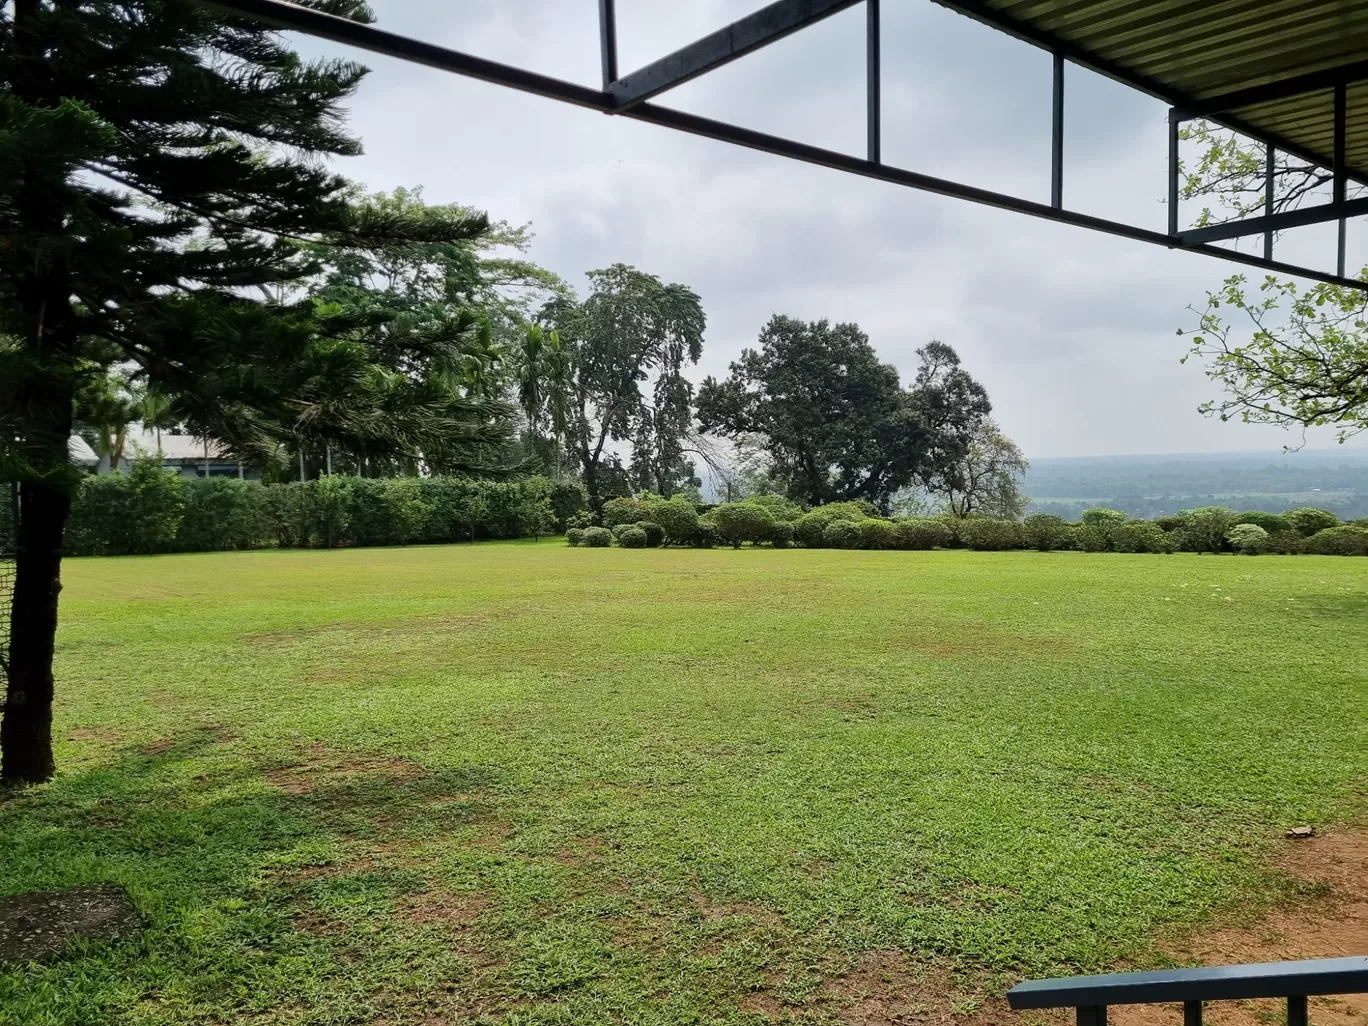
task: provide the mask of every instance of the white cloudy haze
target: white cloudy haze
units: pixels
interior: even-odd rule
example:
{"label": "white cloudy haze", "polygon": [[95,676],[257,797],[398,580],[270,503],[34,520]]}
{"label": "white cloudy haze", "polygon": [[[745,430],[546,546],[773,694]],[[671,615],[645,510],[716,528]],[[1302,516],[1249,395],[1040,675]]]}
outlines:
{"label": "white cloudy haze", "polygon": [[[1186,345],[1174,333],[1194,320],[1185,310],[1236,266],[863,179],[556,103],[367,53],[362,59],[374,70],[351,105],[352,124],[368,152],[340,169],[374,189],[423,185],[428,201],[475,204],[497,219],[532,223],[536,238],[531,256],[582,288],[584,271],[621,260],[695,289],[709,318],[704,360],[694,377],[722,373],[772,313],[859,322],[881,355],[909,377],[917,347],[933,337],[951,343],[990,391],[999,421],[1032,457],[1274,449],[1297,440],[1276,429],[1214,422],[1195,411],[1214,391],[1197,365],[1178,363]],[[884,0],[884,159],[889,163],[1043,200],[1048,196],[1050,66],[1047,55],[924,0]],[[856,154],[863,153],[864,10],[858,6],[658,99],[661,103]],[[1065,204],[1162,230],[1165,220],[1165,111],[1160,103],[1070,66],[1066,113]],[[382,28],[594,86],[599,81],[596,0],[373,0]],[[763,5],[757,0],[618,0],[621,68],[630,70]],[[1322,266],[1332,253],[1324,227],[1288,243],[1287,256],[1318,240],[1307,256]],[[306,51],[356,55],[337,45],[300,41]]]}

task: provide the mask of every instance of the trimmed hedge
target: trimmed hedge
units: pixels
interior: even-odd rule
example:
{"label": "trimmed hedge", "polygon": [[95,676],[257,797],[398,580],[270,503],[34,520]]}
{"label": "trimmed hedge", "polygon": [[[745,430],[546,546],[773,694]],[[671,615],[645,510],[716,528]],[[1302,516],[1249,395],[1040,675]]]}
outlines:
{"label": "trimmed hedge", "polygon": [[304,483],[272,484],[223,478],[185,478],[161,469],[155,461],[136,461],[131,471],[84,478],[74,502],[64,548],[67,555],[106,555],[294,547],[372,546],[534,537],[551,532],[556,525],[550,499],[551,483],[541,477],[503,483],[453,478],[376,479],[334,476]]}

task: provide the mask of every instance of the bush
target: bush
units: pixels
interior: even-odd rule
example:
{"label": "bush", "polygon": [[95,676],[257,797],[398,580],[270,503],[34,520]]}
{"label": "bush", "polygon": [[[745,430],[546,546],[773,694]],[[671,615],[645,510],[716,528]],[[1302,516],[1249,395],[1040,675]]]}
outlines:
{"label": "bush", "polygon": [[647,535],[641,528],[634,525],[628,525],[623,528],[617,536],[619,545],[624,548],[647,548]]}
{"label": "bush", "polygon": [[1298,532],[1304,537],[1310,537],[1322,531],[1339,525],[1338,517],[1330,511],[1314,508],[1298,508],[1286,512],[1282,515],[1292,529]]}
{"label": "bush", "polygon": [[611,535],[614,540],[620,540],[621,534],[627,529],[636,525],[625,523],[620,523],[612,526],[608,529]]}
{"label": "bush", "polygon": [[790,546],[795,536],[795,528],[793,522],[777,521],[770,527],[769,539],[773,547],[779,549],[784,549]]}
{"label": "bush", "polygon": [[116,472],[103,476],[83,478],[73,506],[64,541],[64,551],[71,555],[113,555],[175,551],[174,542],[182,526],[185,507],[183,481],[175,472],[162,470],[160,455],[140,454],[135,457],[128,473]]}
{"label": "bush", "polygon": [[610,499],[602,504],[601,519],[603,526],[609,528],[636,523],[647,517],[647,505],[634,498],[624,497]]}
{"label": "bush", "polygon": [[1103,527],[1127,521],[1127,515],[1117,510],[1101,507],[1095,507],[1083,511],[1080,518],[1081,523],[1085,526],[1094,527]]}
{"label": "bush", "polygon": [[1167,533],[1179,532],[1185,526],[1186,518],[1181,515],[1171,515],[1158,518],[1153,521],[1159,528]]}
{"label": "bush", "polygon": [[1227,542],[1236,553],[1251,555],[1255,555],[1265,552],[1268,547],[1269,532],[1259,525],[1252,523],[1239,523],[1234,526],[1227,536]]}
{"label": "bush", "polygon": [[1073,530],[1073,539],[1076,547],[1081,551],[1093,553],[1111,551],[1111,533],[1106,527],[1088,524],[1082,524]]}
{"label": "bush", "polygon": [[663,530],[666,544],[688,544],[692,542],[698,530],[699,520],[698,512],[692,503],[680,496],[669,500],[656,500],[647,504],[645,512],[647,518],[656,524]]}
{"label": "bush", "polygon": [[954,539],[954,533],[944,522],[935,518],[910,518],[894,522],[894,547],[906,550],[927,550],[939,547],[948,547]]}
{"label": "bush", "polygon": [[578,528],[582,529],[587,527],[594,526],[592,513],[586,510],[575,514],[567,519],[567,524],[568,528]]}
{"label": "bush", "polygon": [[843,549],[856,549],[862,546],[863,540],[863,533],[859,521],[838,518],[830,521],[826,526],[823,532],[822,538],[824,547]]}
{"label": "bush", "polygon": [[221,477],[181,479],[181,488],[185,503],[180,525],[174,540],[174,548],[179,551],[205,551],[264,548],[276,544],[276,536],[268,502],[268,491],[257,483]]}
{"label": "bush", "polygon": [[646,541],[646,547],[660,547],[664,544],[665,533],[659,525],[652,521],[647,520],[639,522],[636,527],[643,531]]}
{"label": "bush", "polygon": [[709,519],[722,540],[737,549],[745,542],[757,543],[766,539],[775,521],[764,507],[748,502],[723,503],[709,514]]}
{"label": "bush", "polygon": [[798,519],[795,525],[798,540],[806,547],[817,548],[826,546],[825,531],[827,526],[836,521],[853,521],[867,518],[866,504],[854,503],[834,503],[818,507]]}
{"label": "bush", "polygon": [[721,540],[713,524],[700,518],[698,525],[690,542],[698,548],[711,549]]}
{"label": "bush", "polygon": [[1352,526],[1345,525],[1323,529],[1305,540],[1306,552],[1323,555],[1362,556],[1368,555],[1368,531]]}
{"label": "bush", "polygon": [[780,495],[757,495],[749,498],[744,501],[764,508],[775,522],[794,523],[804,515],[803,509],[796,503]]}
{"label": "bush", "polygon": [[586,547],[610,547],[613,540],[613,535],[608,529],[600,527],[590,527],[584,529],[582,544]]}
{"label": "bush", "polygon": [[585,537],[585,528],[573,527],[567,530],[566,535],[567,542],[570,547],[577,547],[584,543]]}
{"label": "bush", "polygon": [[893,549],[896,544],[896,531],[894,525],[888,520],[876,518],[869,518],[856,522],[861,534],[861,547],[871,550]]}
{"label": "bush", "polygon": [[1069,526],[1063,518],[1053,514],[1038,513],[1027,517],[1022,525],[1022,534],[1025,544],[1039,551],[1050,551],[1062,548],[1067,544],[1069,537]]}
{"label": "bush", "polygon": [[1240,514],[1236,519],[1235,524],[1239,525],[1248,524],[1260,527],[1269,535],[1293,530],[1292,525],[1284,515],[1258,511],[1249,511]]}
{"label": "bush", "polygon": [[1280,532],[1269,532],[1267,547],[1268,552],[1278,554],[1303,554],[1306,550],[1306,540],[1298,532],[1289,530]]}
{"label": "bush", "polygon": [[1109,550],[1121,553],[1170,553],[1176,550],[1178,539],[1163,530],[1156,523],[1140,520],[1100,526],[1098,529],[1106,533]]}
{"label": "bush", "polygon": [[1181,547],[1187,551],[1216,553],[1224,551],[1227,546],[1226,537],[1235,525],[1236,514],[1229,508],[1214,506],[1197,508],[1183,512],[1184,525],[1181,531]]}
{"label": "bush", "polygon": [[1022,536],[1020,526],[1015,521],[983,517],[964,518],[956,529],[958,535],[968,547],[981,551],[998,551],[1016,548],[1022,544]]}
{"label": "bush", "polygon": [[564,530],[571,526],[586,526],[570,523],[572,518],[587,510],[587,495],[583,486],[577,482],[558,482],[551,486],[548,496],[552,514],[555,518],[556,530]]}

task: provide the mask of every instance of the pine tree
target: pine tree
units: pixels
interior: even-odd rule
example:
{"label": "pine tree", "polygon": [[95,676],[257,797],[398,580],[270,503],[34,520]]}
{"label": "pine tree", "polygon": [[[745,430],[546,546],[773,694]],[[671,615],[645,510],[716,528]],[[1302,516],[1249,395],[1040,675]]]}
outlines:
{"label": "pine tree", "polygon": [[[470,323],[394,334],[315,303],[302,286],[321,271],[317,245],[372,247],[472,238],[487,228],[483,217],[464,212],[422,217],[350,202],[350,185],[320,158],[357,154],[360,144],[345,132],[343,104],[366,72],[350,61],[304,61],[269,29],[183,0],[17,0],[0,10],[0,473],[20,483],[21,509],[6,698],[0,732],[0,778],[37,782],[52,776],[53,647],[57,623],[62,537],[77,479],[67,457],[74,398],[86,381],[125,366],[174,406],[181,421],[244,449],[307,422],[322,436],[350,433],[356,443],[384,452],[488,437],[497,405],[455,408],[463,394],[435,380],[403,373],[405,348],[450,355],[460,348]],[[317,9],[361,21],[372,17],[362,0],[304,0]]]}

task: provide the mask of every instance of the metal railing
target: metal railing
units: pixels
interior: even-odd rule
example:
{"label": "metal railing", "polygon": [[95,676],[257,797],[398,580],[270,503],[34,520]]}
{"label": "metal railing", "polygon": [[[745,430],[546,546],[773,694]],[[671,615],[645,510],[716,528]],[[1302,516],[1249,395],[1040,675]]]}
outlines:
{"label": "metal railing", "polygon": [[1012,988],[1006,997],[1013,1010],[1075,1007],[1078,1026],[1105,1026],[1109,1005],[1129,1004],[1182,1003],[1184,1007],[1184,1026],[1201,1026],[1204,1001],[1281,998],[1287,1002],[1287,1026],[1307,1026],[1307,999],[1313,996],[1359,993],[1368,993],[1368,956],[1127,973],[1026,981]]}

